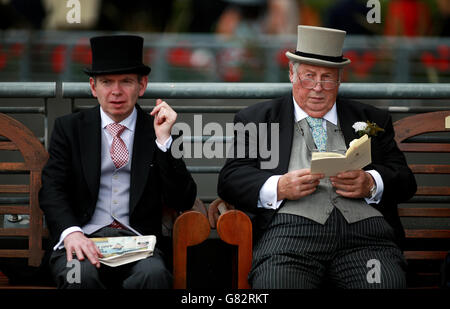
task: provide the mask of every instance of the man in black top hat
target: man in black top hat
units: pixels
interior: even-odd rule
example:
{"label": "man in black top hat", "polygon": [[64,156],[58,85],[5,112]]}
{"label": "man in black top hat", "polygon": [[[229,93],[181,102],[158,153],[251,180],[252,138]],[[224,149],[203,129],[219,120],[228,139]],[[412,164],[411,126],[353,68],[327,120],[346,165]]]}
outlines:
{"label": "man in black top hat", "polygon": [[[61,117],[56,119],[49,147],[49,159],[43,171],[42,184],[39,199],[52,237],[53,251],[50,260],[50,266],[58,288],[99,288],[120,286],[124,288],[171,288],[172,277],[164,262],[163,253],[158,242],[161,236],[161,221],[163,204],[181,211],[191,208],[196,196],[196,185],[182,160],[172,157],[170,149],[172,141],[171,130],[177,118],[175,111],[165,102],[158,99],[155,107],[150,114],[145,114],[136,102],[146,90],[150,68],[142,63],[143,38],[136,36],[121,35],[96,37],[90,39],[93,58],[92,67],[84,70],[88,75],[92,93],[100,104],[94,108]],[[90,238],[99,237],[130,236],[135,235],[155,235],[158,241],[152,257],[117,267],[100,266],[101,253]],[[72,258],[80,262],[80,274],[71,274]]]}

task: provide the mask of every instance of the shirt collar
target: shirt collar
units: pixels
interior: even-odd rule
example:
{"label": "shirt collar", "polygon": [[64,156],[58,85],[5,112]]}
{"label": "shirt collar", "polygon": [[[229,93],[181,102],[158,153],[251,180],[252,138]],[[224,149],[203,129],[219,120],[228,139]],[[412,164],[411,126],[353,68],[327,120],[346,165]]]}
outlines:
{"label": "shirt collar", "polygon": [[[134,131],[136,123],[137,115],[136,107],[134,107],[132,113],[126,118],[120,122],[118,123],[126,127],[129,131]],[[107,125],[115,122],[105,113],[101,107],[100,106],[100,110],[101,122],[102,128],[106,128]]]}
{"label": "shirt collar", "polygon": [[[307,117],[308,117],[308,115],[297,103],[294,97],[293,98],[295,121],[297,122]],[[324,119],[328,121],[337,126],[337,114],[336,103],[334,103],[332,108],[324,115],[323,119]]]}

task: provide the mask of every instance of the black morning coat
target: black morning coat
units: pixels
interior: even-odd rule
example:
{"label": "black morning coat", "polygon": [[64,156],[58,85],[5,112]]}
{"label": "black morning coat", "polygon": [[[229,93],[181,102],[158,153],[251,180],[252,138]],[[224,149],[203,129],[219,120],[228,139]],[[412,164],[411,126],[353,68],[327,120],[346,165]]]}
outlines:
{"label": "black morning coat", "polygon": [[[67,228],[73,226],[82,226],[88,222],[94,213],[99,190],[100,176],[101,136],[101,120],[99,106],[73,114],[66,115],[56,119],[49,147],[49,159],[43,170],[42,177],[42,186],[39,196],[40,206],[44,212],[46,221],[50,231],[53,245],[58,241],[61,233]],[[146,113],[136,104],[137,116],[132,155],[129,213],[130,226],[142,234],[160,236],[162,232],[161,224],[163,205],[179,210],[186,210],[193,207],[196,196],[196,184],[188,171],[182,159],[176,159],[171,155],[171,151],[164,152],[159,149],[155,142],[156,137],[153,125],[153,117]]]}

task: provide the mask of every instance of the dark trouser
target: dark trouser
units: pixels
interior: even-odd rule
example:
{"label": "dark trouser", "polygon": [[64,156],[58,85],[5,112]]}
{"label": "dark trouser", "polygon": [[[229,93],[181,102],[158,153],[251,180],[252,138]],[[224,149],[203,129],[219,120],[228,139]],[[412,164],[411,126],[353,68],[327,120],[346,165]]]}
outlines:
{"label": "dark trouser", "polygon": [[[99,270],[86,259],[80,262],[80,273],[79,280],[73,280],[73,276],[69,273],[73,268],[73,264],[68,267],[65,249],[57,250],[52,253],[50,260],[50,266],[53,276],[58,288],[73,288],[77,289],[82,288],[92,289],[113,288],[142,289],[165,289],[172,288],[172,276],[166,267],[163,258],[162,253],[159,249],[155,248],[153,255],[145,259],[131,263],[116,267],[111,267],[101,264]],[[131,232],[124,230],[106,227],[88,236],[92,237],[135,236]]]}
{"label": "dark trouser", "polygon": [[249,281],[253,288],[317,288],[323,286],[324,282],[339,288],[406,288],[405,271],[406,263],[401,251],[394,242],[394,236],[392,228],[388,225],[383,217],[374,217],[354,223],[348,224],[340,212],[335,208],[324,226],[306,218],[288,214],[276,214],[269,226],[255,246],[253,253],[253,264],[249,276]]}

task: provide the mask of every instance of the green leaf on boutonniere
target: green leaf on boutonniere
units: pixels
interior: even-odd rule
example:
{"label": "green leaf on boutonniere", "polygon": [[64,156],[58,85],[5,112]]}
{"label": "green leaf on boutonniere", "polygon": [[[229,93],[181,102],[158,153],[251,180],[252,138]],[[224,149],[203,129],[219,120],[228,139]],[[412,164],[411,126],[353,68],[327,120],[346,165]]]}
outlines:
{"label": "green leaf on boutonniere", "polygon": [[382,132],[385,130],[384,129],[378,126],[375,122],[371,122],[367,120],[366,122],[358,122],[354,123],[352,127],[356,130],[354,131],[360,136],[364,136],[362,135],[366,134],[369,136],[377,136],[378,132]]}

